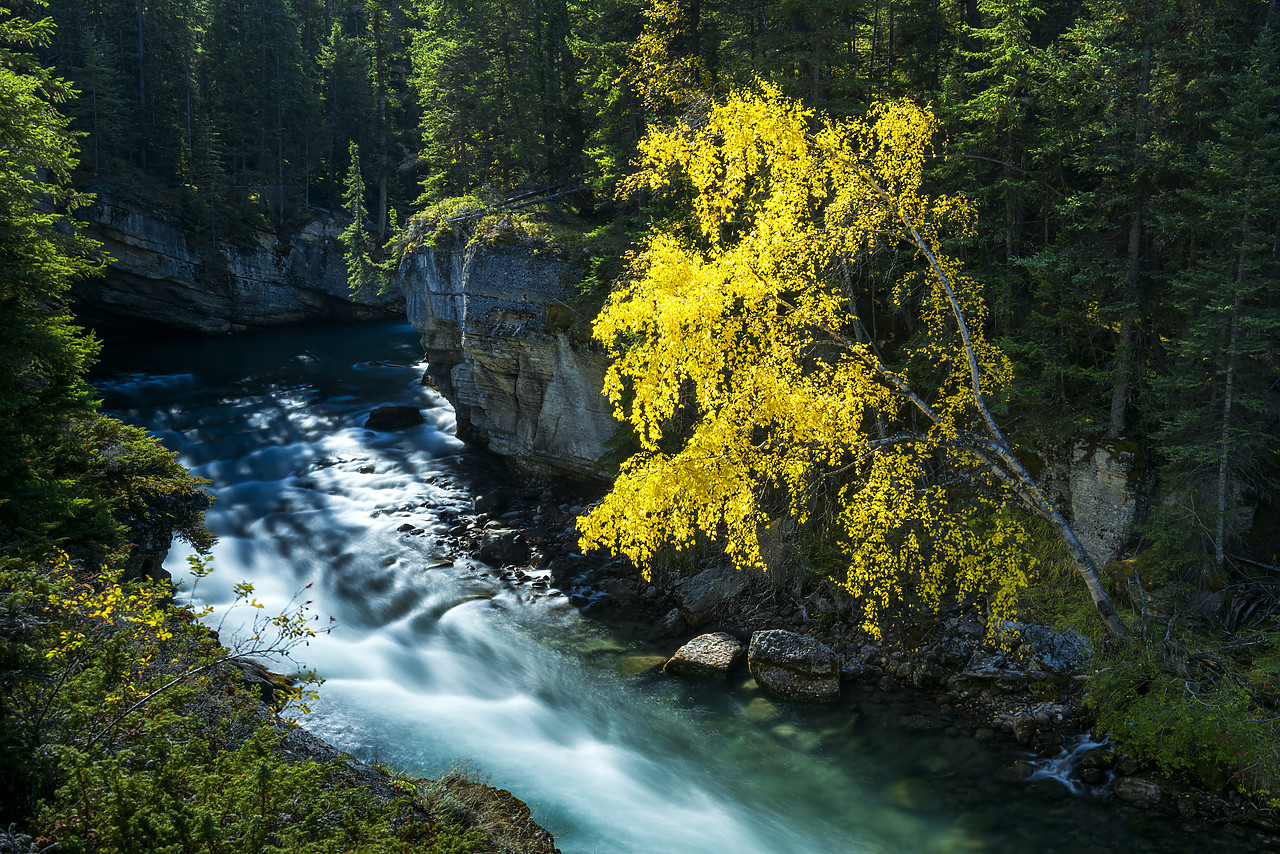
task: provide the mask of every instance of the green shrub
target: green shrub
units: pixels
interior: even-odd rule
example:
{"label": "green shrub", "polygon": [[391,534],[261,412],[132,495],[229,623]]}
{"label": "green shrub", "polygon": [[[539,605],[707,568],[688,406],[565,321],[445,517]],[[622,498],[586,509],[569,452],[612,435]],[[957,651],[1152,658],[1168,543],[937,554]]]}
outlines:
{"label": "green shrub", "polygon": [[1179,642],[1175,639],[1143,648],[1131,647],[1108,659],[1092,679],[1087,703],[1096,711],[1098,729],[1110,737],[1115,747],[1169,775],[1204,784],[1215,790],[1229,784],[1248,794],[1268,799],[1280,788],[1280,727],[1267,697],[1254,689],[1241,666],[1223,654],[1207,651],[1188,655],[1171,652]]}

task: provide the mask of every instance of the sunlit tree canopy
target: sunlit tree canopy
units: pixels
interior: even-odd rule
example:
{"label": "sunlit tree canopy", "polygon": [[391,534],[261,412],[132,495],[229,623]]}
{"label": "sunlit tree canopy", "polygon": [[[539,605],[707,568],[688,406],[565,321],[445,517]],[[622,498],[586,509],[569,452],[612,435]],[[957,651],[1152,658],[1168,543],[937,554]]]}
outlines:
{"label": "sunlit tree canopy", "polygon": [[[764,83],[665,130],[652,130],[641,145],[642,167],[629,189],[691,194],[691,227],[655,230],[631,263],[629,284],[617,292],[596,323],[595,334],[614,358],[604,391],[639,438],[641,450],[624,465],[611,493],[581,523],[584,543],[613,549],[646,569],[662,547],[690,548],[698,538],[719,540],[736,566],[766,569],[760,538],[780,506],[797,524],[806,525],[820,495],[837,496],[837,520],[848,566],[841,583],[864,603],[867,628],[875,631],[888,608],[906,602],[934,609],[946,601],[985,598],[997,615],[1009,615],[1026,580],[1026,532],[1017,505],[1062,519],[1022,468],[992,419],[984,398],[1000,395],[1011,377],[1009,360],[981,334],[986,314],[980,288],[939,247],[942,237],[963,237],[974,219],[964,198],[930,194],[922,186],[922,169],[938,130],[931,112],[907,101],[879,104],[863,118],[835,122],[803,108]],[[852,271],[878,253],[894,251],[910,259],[888,283],[898,312],[911,315],[921,332],[889,358],[869,335],[871,302],[862,291],[869,277]]]}

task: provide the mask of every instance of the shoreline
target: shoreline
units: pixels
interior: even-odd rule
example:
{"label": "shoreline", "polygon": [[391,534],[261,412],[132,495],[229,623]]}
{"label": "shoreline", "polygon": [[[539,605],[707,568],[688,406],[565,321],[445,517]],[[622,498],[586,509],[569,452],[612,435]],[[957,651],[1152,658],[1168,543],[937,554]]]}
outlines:
{"label": "shoreline", "polygon": [[[827,589],[809,584],[796,596],[773,594],[791,601],[761,607],[761,590],[747,584],[703,614],[692,615],[673,578],[636,579],[621,558],[577,552],[574,520],[583,508],[583,496],[543,484],[526,483],[476,497],[476,513],[453,520],[447,536],[454,551],[484,559],[506,583],[561,591],[584,617],[634,640],[674,647],[706,633],[726,632],[746,644],[755,630],[783,629],[818,640],[836,653],[842,663],[841,696],[882,721],[971,740],[1001,757],[999,776],[1005,782],[1023,784],[1045,801],[1084,796],[1125,813],[1159,815],[1178,822],[1183,832],[1226,832],[1247,850],[1268,851],[1280,847],[1280,816],[1227,789],[1217,791],[1169,778],[1104,745],[1078,750],[1082,738],[1097,743],[1093,714],[1084,703],[1089,674],[1071,670],[1059,673],[985,643],[985,627],[972,620],[944,617],[912,646],[898,636],[876,641],[845,620]],[[524,557],[520,565],[494,560],[493,542],[513,548],[505,556]],[[1070,778],[1042,771],[1053,762],[1069,767]],[[733,673],[746,677],[745,665]]]}

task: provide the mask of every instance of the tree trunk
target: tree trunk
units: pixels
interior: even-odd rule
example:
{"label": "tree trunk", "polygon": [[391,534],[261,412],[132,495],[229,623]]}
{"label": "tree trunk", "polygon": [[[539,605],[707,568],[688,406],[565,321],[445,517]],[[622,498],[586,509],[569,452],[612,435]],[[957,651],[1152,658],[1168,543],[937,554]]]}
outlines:
{"label": "tree trunk", "polygon": [[1145,3],[1142,23],[1143,37],[1139,66],[1139,73],[1134,132],[1135,194],[1134,207],[1129,224],[1124,302],[1113,373],[1112,395],[1107,436],[1119,439],[1125,432],[1127,403],[1133,373],[1135,342],[1134,328],[1137,316],[1138,290],[1141,268],[1141,246],[1144,228],[1144,190],[1142,184],[1143,149],[1149,137],[1148,119],[1152,47],[1150,29],[1151,1]]}
{"label": "tree trunk", "polygon": [[[144,13],[144,0],[136,0],[139,102],[139,123],[145,125],[147,98],[145,70]],[[144,131],[141,136],[139,150],[140,166],[143,170],[147,170],[147,140],[148,136]]]}
{"label": "tree trunk", "polygon": [[1131,369],[1133,354],[1133,328],[1135,321],[1135,309],[1131,306],[1124,309],[1116,347],[1116,352],[1112,378],[1112,394],[1109,413],[1108,437],[1114,439],[1123,437],[1126,420],[1126,406],[1129,392]]}
{"label": "tree trunk", "polygon": [[[1068,550],[1103,622],[1113,637],[1124,638],[1127,634],[1107,595],[1097,568],[1067,521],[1052,504],[1039,486],[1019,460],[991,415],[981,387],[979,367],[966,321],[948,276],[937,260],[931,248],[907,216],[899,210],[898,215],[910,234],[914,244],[926,257],[934,275],[946,295],[962,341],[968,363],[974,400],[985,441],[975,436],[973,453],[989,467],[993,474],[1009,485],[1025,507],[1048,521]],[[887,376],[916,408],[938,423],[941,419],[903,382],[891,374]]]}
{"label": "tree trunk", "polygon": [[1216,524],[1214,548],[1214,570],[1221,580],[1224,564],[1230,449],[1230,420],[1234,394],[1236,366],[1234,352],[1236,344],[1240,310],[1242,306],[1242,298],[1237,290],[1229,325],[1228,348],[1228,363],[1223,400],[1216,502]]}

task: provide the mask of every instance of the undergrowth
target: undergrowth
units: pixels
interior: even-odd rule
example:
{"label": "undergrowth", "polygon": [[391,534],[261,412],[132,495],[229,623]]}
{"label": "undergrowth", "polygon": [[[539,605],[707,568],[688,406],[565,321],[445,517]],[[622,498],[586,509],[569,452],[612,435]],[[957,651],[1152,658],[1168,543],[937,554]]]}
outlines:
{"label": "undergrowth", "polygon": [[1149,551],[1132,560],[1113,563],[1106,574],[1110,592],[1129,629],[1130,638],[1115,643],[1104,636],[1074,566],[1048,532],[1036,538],[1038,575],[1022,596],[1021,611],[1025,620],[1078,631],[1088,637],[1095,651],[1085,701],[1095,716],[1097,734],[1108,737],[1113,748],[1159,773],[1214,790],[1236,790],[1260,804],[1280,808],[1280,625],[1269,615],[1246,626],[1229,625],[1225,604],[1215,612],[1198,603],[1219,601],[1186,582],[1181,563],[1165,563],[1172,534],[1162,530]]}

